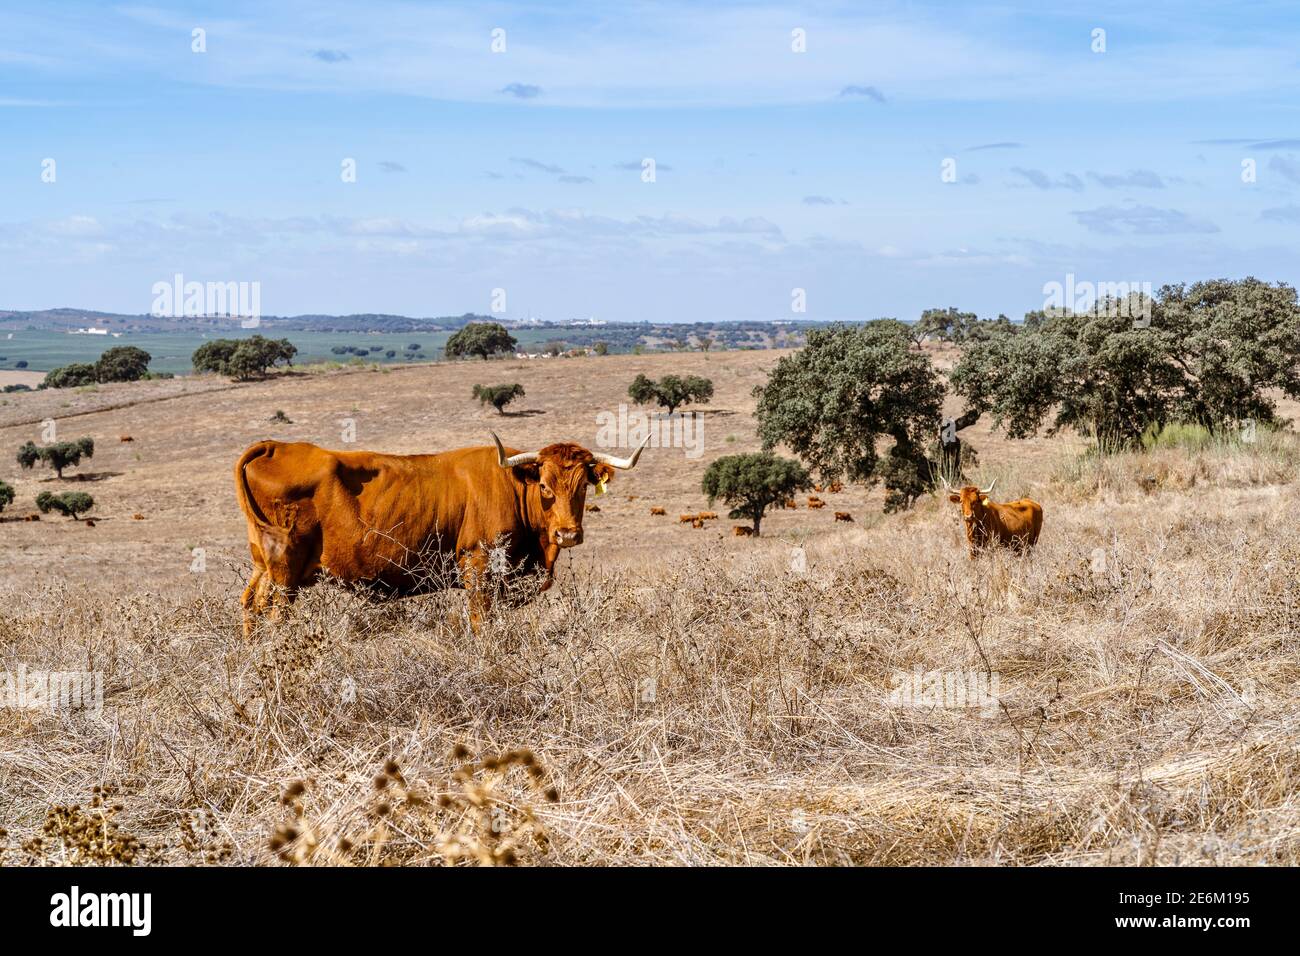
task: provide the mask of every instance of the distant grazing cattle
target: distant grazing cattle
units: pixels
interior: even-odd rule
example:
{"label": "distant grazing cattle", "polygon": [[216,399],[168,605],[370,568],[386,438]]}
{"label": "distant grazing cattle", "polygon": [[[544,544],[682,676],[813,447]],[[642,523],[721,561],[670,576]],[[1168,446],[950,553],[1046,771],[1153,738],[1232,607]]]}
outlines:
{"label": "distant grazing cattle", "polygon": [[652,507],[650,510],[650,516],[666,516],[666,510],[661,507]]}
{"label": "distant grazing cattle", "polygon": [[93,518],[85,518],[85,525],[92,528],[97,526]]}
{"label": "distant grazing cattle", "polygon": [[627,498],[628,501],[633,501],[637,500],[639,496],[635,495],[628,495]]}
{"label": "distant grazing cattle", "polygon": [[705,527],[705,523],[703,519],[697,516],[691,522],[693,528],[698,529]]}
{"label": "distant grazing cattle", "polygon": [[679,523],[694,523],[697,519],[697,514],[681,514],[679,517]]}
{"label": "distant grazing cattle", "polygon": [[133,442],[134,438],[129,435],[119,435],[119,441],[124,443],[127,442]]}
{"label": "distant grazing cattle", "polygon": [[493,434],[494,445],[421,455],[395,455],[361,451],[329,451],[311,444],[262,441],[247,448],[234,467],[237,498],[246,518],[254,572],[241,598],[247,634],[260,614],[273,615],[302,588],[327,575],[346,582],[370,584],[392,594],[416,594],[456,585],[430,572],[430,559],[443,556],[456,563],[460,583],[469,593],[470,624],[477,629],[491,602],[492,584],[515,575],[543,572],[542,590],[551,584],[560,551],[583,543],[582,509],[589,484],[601,487],[620,469],[633,469],[650,436],[625,460],[565,442],[548,445],[535,452],[508,451]]}
{"label": "distant grazing cattle", "polygon": [[815,496],[808,496],[808,507],[811,509],[820,509],[825,507],[826,502],[823,500]]}
{"label": "distant grazing cattle", "polygon": [[145,520],[145,516],[140,513],[134,513],[132,516],[132,520],[140,521],[141,520]]}
{"label": "distant grazing cattle", "polygon": [[753,528],[748,526],[733,526],[733,535],[738,537],[749,536],[753,536],[754,532]]}
{"label": "distant grazing cattle", "polygon": [[783,504],[783,507],[788,510],[794,510],[798,508],[797,503],[795,499],[791,498],[792,499],[786,499]]}
{"label": "distant grazing cattle", "polygon": [[834,514],[834,520],[838,522],[853,522],[852,513],[837,511]]}
{"label": "distant grazing cattle", "polygon": [[970,557],[975,558],[979,550],[993,544],[1004,544],[1022,552],[1037,543],[1043,520],[1043,509],[1038,503],[1026,498],[1002,504],[993,502],[988,496],[996,483],[996,479],[985,490],[974,486],[966,486],[949,494],[949,500],[961,506]]}
{"label": "distant grazing cattle", "polygon": [[601,510],[599,506],[593,503],[589,503],[585,505],[585,511],[589,513],[599,513]]}
{"label": "distant grazing cattle", "polygon": [[42,517],[38,514],[32,514],[26,516],[25,521],[40,521]]}
{"label": "distant grazing cattle", "polygon": [[840,493],[843,489],[842,483],[838,480],[831,482],[827,489],[828,493]]}
{"label": "distant grazing cattle", "polygon": [[708,511],[703,511],[698,513],[697,517],[703,520],[714,520],[718,518],[718,514],[716,512]]}

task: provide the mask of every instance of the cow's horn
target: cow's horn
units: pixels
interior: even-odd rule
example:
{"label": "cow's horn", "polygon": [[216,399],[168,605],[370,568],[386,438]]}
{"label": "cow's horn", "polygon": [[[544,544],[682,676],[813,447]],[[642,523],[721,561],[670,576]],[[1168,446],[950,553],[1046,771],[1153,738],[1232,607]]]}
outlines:
{"label": "cow's horn", "polygon": [[492,436],[498,452],[498,462],[501,467],[507,468],[532,462],[537,461],[539,457],[537,453],[522,453],[509,457],[507,457],[499,437],[493,432],[489,432]]}
{"label": "cow's horn", "polygon": [[981,495],[987,495],[991,493],[995,484],[997,479],[995,477],[994,479],[987,488],[979,490]]}
{"label": "cow's horn", "polygon": [[617,469],[628,470],[634,468],[640,455],[650,440],[651,436],[647,435],[639,447],[626,459],[593,452],[593,456],[596,461],[609,465]]}

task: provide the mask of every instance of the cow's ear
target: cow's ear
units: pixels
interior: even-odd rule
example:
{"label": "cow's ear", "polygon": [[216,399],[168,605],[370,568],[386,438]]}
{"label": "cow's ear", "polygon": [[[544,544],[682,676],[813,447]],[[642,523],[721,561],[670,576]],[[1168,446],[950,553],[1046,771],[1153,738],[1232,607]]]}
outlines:
{"label": "cow's ear", "polygon": [[955,503],[961,503],[961,495],[954,493],[948,496],[950,502]]}
{"label": "cow's ear", "polygon": [[588,472],[588,483],[600,485],[607,482],[613,478],[616,470],[608,464],[596,462],[589,465]]}

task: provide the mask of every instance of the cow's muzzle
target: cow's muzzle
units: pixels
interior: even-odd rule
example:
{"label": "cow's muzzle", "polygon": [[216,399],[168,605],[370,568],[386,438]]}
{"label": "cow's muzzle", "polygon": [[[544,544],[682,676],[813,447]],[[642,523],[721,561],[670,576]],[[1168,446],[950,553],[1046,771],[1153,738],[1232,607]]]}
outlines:
{"label": "cow's muzzle", "polygon": [[581,528],[570,528],[568,529],[555,529],[553,532],[553,538],[556,544],[562,548],[575,546],[581,544],[583,540],[583,533]]}

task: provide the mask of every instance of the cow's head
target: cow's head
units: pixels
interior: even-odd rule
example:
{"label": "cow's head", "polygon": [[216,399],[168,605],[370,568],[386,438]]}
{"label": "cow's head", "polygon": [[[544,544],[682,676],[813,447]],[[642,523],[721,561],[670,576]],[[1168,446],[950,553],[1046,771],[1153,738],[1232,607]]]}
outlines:
{"label": "cow's head", "polygon": [[996,478],[985,490],[972,485],[964,486],[958,492],[950,489],[949,500],[953,503],[960,504],[968,536],[972,534],[977,526],[983,523],[987,509],[991,503],[988,496],[992,491],[996,482]]}
{"label": "cow's head", "polygon": [[595,485],[602,492],[606,483],[613,478],[616,469],[628,470],[634,467],[650,436],[627,459],[601,454],[572,443],[558,443],[546,446],[536,452],[507,456],[499,438],[493,433],[500,467],[511,469],[524,481],[537,486],[548,540],[562,548],[581,544],[583,539],[582,522],[586,492],[589,485]]}

